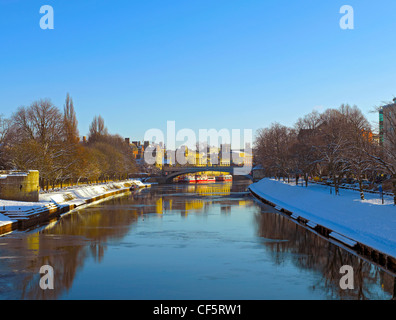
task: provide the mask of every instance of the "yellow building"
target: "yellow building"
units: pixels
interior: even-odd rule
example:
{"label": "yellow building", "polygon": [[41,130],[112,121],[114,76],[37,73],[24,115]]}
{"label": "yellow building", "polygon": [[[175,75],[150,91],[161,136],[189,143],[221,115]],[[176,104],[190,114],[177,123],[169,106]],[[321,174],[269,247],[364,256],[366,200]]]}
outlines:
{"label": "yellow building", "polygon": [[205,154],[194,151],[187,148],[186,147],[185,154],[185,160],[187,165],[196,166],[206,166],[207,164],[207,159]]}
{"label": "yellow building", "polygon": [[253,164],[253,156],[250,154],[243,151],[233,151],[232,156],[232,163],[236,165],[242,166],[243,165],[248,166],[252,166]]}
{"label": "yellow building", "polygon": [[228,158],[224,158],[220,157],[219,164],[221,166],[230,166],[230,162],[231,163],[229,158],[227,157]]}
{"label": "yellow building", "polygon": [[155,166],[160,169],[162,169],[163,166],[166,165],[172,166],[172,160],[171,158],[167,156],[165,148],[159,145],[156,145],[155,148]]}
{"label": "yellow building", "polygon": [[189,149],[184,145],[181,149],[181,153],[184,154],[184,163],[187,165],[200,167],[213,166],[230,166],[231,164],[236,165],[244,165],[251,166],[253,163],[253,156],[245,151],[236,151],[228,152],[228,149],[224,148],[220,149],[221,148],[212,147],[208,148],[206,152],[199,152]]}
{"label": "yellow building", "polygon": [[156,146],[155,161],[155,165],[157,168],[162,169],[163,164],[163,160],[164,156],[163,148],[160,148],[162,147],[158,145]]}

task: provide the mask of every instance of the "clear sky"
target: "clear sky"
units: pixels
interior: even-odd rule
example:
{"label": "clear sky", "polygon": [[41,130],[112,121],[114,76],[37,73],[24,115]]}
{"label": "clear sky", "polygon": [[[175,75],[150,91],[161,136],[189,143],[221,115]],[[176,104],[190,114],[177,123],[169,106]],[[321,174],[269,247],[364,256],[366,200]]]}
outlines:
{"label": "clear sky", "polygon": [[[49,98],[62,110],[66,93],[70,93],[74,101],[81,135],[87,135],[89,124],[95,115],[102,115],[110,132],[120,134],[133,140],[142,140],[146,130],[153,128],[165,129],[167,120],[176,121],[176,129],[260,129],[276,121],[286,125],[293,125],[298,118],[312,111],[339,106],[343,103],[356,104],[370,120],[376,121],[377,116],[369,113],[374,107],[391,100],[396,94],[396,0],[390,0],[297,0],[79,0],[0,0],[0,113],[9,116],[21,105],[28,105],[39,98]],[[42,16],[39,12],[41,5],[51,5],[54,9],[54,30],[41,30],[39,23]],[[340,7],[346,4],[354,8],[354,30],[342,30],[338,24],[341,18]]]}

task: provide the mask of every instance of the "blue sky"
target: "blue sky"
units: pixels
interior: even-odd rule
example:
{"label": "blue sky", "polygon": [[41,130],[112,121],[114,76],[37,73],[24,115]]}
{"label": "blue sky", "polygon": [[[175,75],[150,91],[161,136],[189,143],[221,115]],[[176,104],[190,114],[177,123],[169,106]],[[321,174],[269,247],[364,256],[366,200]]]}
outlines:
{"label": "blue sky", "polygon": [[[89,125],[95,115],[102,115],[111,133],[118,133],[133,140],[142,140],[146,130],[154,127],[165,131],[167,120],[176,121],[176,131],[183,128],[200,129],[259,129],[277,121],[286,125],[293,125],[298,118],[316,109],[321,110],[347,103],[358,106],[370,120],[376,121],[377,116],[369,113],[374,107],[392,99],[396,94],[395,36],[396,32],[396,0],[348,0],[341,1],[293,0],[140,0],[118,1],[68,0],[0,0],[0,113],[9,116],[18,106],[27,105],[40,98],[49,98],[62,109],[67,91],[74,100],[81,135],[87,134]],[[41,5],[54,6],[55,30],[42,30],[39,26]],[[347,4],[354,8],[355,30],[342,30],[339,26],[341,6]]]}

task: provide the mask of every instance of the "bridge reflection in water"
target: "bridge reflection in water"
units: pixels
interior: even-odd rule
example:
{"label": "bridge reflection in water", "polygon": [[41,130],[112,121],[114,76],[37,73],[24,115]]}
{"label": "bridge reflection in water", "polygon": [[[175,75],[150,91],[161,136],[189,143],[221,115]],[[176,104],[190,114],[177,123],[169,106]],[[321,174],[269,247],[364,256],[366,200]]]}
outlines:
{"label": "bridge reflection in water", "polygon": [[[127,299],[186,298],[213,298],[222,299],[228,297],[239,299],[245,298],[268,299],[285,297],[299,299],[321,297],[328,299],[391,299],[394,294],[395,276],[384,271],[306,230],[270,208],[257,203],[245,192],[246,184],[230,184],[157,186],[139,193],[114,199],[66,216],[56,222],[28,232],[15,232],[0,239],[0,299],[110,298],[114,297]],[[53,266],[55,273],[55,289],[45,291],[39,288],[40,267],[46,264]],[[343,290],[339,288],[340,266],[347,264],[354,268],[355,290]],[[282,269],[301,274],[307,283],[296,284],[288,278],[282,279]],[[191,287],[191,281],[194,277],[194,259],[200,259],[200,271],[209,273],[195,276],[201,285]],[[162,252],[171,256],[183,253],[183,259],[175,261],[166,261],[164,254],[156,260],[154,252]],[[192,269],[187,281],[179,271],[178,263],[185,263]],[[115,274],[123,280],[122,286],[106,281],[106,275],[114,278]],[[265,281],[267,272],[271,277],[272,272],[279,275],[263,286],[256,284]],[[223,274],[222,286],[213,278],[212,274]],[[202,242],[202,248],[197,251],[187,245],[192,242],[198,247]],[[275,296],[270,284],[283,290]],[[168,278],[164,278],[156,270],[166,272]],[[117,261],[107,262],[106,254]],[[208,296],[208,292],[218,292],[218,296]],[[180,292],[180,296],[172,296],[169,292]],[[187,246],[184,252],[176,244]],[[96,285],[90,289],[88,284],[92,281]],[[232,255],[223,255],[231,249]],[[193,251],[193,256],[188,256],[189,250]],[[301,291],[293,294],[301,285]],[[195,219],[204,216],[204,221]],[[211,268],[205,269],[206,262]],[[211,252],[210,258],[204,254]],[[239,280],[234,282],[236,274]],[[204,233],[197,233],[196,228]],[[94,274],[98,275],[92,280]]]}
{"label": "bridge reflection in water", "polygon": [[212,176],[221,175],[232,175],[235,177],[241,177],[245,179],[253,180],[252,171],[252,167],[247,165],[248,166],[241,166],[233,165],[231,166],[197,166],[189,167],[183,166],[179,167],[165,166],[162,170],[161,177],[158,177],[158,181],[161,183],[170,183],[175,181],[178,177],[188,175],[203,174],[207,174]]}

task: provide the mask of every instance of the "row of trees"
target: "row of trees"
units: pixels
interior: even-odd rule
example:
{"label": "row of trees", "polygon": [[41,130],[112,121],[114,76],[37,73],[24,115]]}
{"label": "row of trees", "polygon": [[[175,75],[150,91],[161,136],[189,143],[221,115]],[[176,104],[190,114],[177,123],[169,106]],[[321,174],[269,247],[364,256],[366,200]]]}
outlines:
{"label": "row of trees", "polygon": [[274,122],[270,127],[259,130],[255,143],[255,160],[263,166],[269,176],[278,177],[295,177],[297,184],[299,177],[303,177],[308,187],[308,176],[329,176],[334,182],[335,192],[338,193],[340,180],[345,177],[350,177],[358,180],[361,197],[364,200],[363,181],[365,177],[373,180],[381,174],[392,176],[394,194],[396,195],[396,158],[391,155],[395,155],[396,145],[389,146],[393,153],[382,146],[373,137],[371,125],[357,106],[342,105],[339,109],[328,109],[321,113],[314,111],[299,119],[292,128]]}
{"label": "row of trees", "polygon": [[27,107],[21,107],[8,119],[0,115],[0,169],[25,170],[40,170],[40,185],[42,189],[47,189],[51,186],[78,183],[83,180],[91,182],[125,178],[136,169],[132,149],[121,136],[109,134],[101,116],[95,116],[90,126],[88,138],[86,143],[81,143],[78,128],[78,123],[72,99],[67,95],[62,113],[50,100],[38,100]]}

